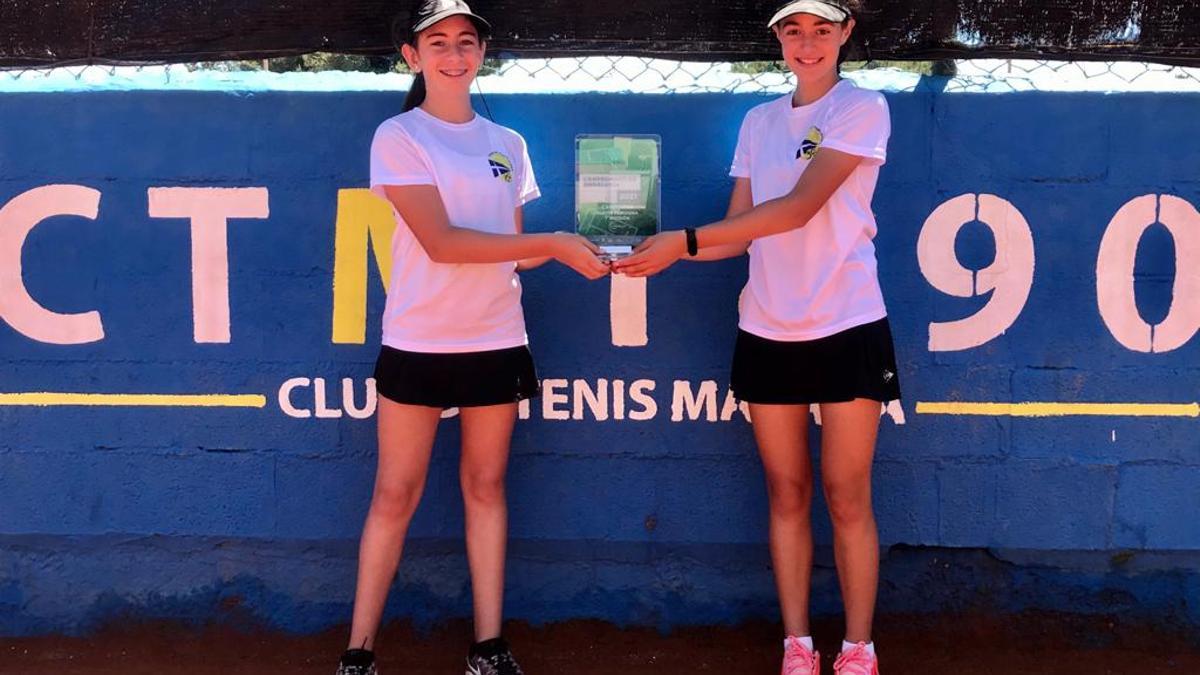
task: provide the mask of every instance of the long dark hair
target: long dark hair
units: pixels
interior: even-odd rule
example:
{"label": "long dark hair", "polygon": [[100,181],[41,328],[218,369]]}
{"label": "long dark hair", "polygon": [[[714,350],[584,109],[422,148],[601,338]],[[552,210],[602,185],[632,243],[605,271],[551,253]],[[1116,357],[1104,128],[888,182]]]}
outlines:
{"label": "long dark hair", "polygon": [[407,112],[419,106],[424,102],[427,93],[424,74],[418,72],[414,77],[413,81],[406,95],[402,109],[402,112]]}
{"label": "long dark hair", "polygon": [[[849,15],[846,20],[842,22],[843,28],[853,19],[857,24],[861,17],[865,12],[865,8],[864,3],[860,0],[838,0],[838,4],[844,9],[848,11]],[[848,41],[839,51],[838,65],[839,69],[842,64],[848,60],[856,47],[853,41]]]}
{"label": "long dark hair", "polygon": [[[399,12],[393,17],[391,29],[393,44],[398,54],[402,52],[401,46],[406,44],[414,48],[416,47],[417,37],[411,29],[411,23],[414,10],[404,9]],[[401,112],[407,112],[421,105],[426,97],[426,89],[424,75],[420,73],[416,73],[408,91]]]}

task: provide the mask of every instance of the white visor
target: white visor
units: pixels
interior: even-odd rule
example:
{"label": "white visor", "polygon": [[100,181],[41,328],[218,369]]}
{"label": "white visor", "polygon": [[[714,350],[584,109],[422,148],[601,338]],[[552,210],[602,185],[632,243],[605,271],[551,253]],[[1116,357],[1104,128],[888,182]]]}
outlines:
{"label": "white visor", "polygon": [[835,23],[843,23],[850,15],[846,10],[834,4],[815,0],[799,0],[789,3],[776,12],[768,24],[769,29],[773,27],[784,19],[794,14],[803,13],[812,14]]}
{"label": "white visor", "polygon": [[[486,31],[490,31],[490,23],[481,17],[468,11],[449,10],[423,18],[425,19],[411,29],[414,34],[424,30],[444,19],[458,15],[466,16],[475,21],[477,26],[481,24]],[[486,35],[479,36],[486,39]]]}
{"label": "white visor", "polygon": [[[411,31],[414,35],[426,29],[440,21],[455,15],[463,15],[469,17],[482,32],[490,33],[491,29],[490,23],[477,14],[473,13],[467,3],[463,0],[423,0],[416,11],[415,22],[411,27]],[[485,34],[480,38],[487,38]]]}

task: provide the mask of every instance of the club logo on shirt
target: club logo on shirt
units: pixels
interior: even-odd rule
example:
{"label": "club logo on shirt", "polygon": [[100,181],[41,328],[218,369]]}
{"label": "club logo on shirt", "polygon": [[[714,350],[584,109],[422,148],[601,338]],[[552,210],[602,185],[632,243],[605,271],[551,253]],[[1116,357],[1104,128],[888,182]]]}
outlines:
{"label": "club logo on shirt", "polygon": [[805,139],[802,143],[796,154],[796,159],[800,159],[811,160],[816,154],[823,140],[823,132],[817,127],[813,125],[810,129]]}
{"label": "club logo on shirt", "polygon": [[513,179],[512,174],[512,163],[505,155],[499,152],[492,152],[489,157],[489,165],[491,169],[493,177],[502,179],[506,182],[511,183]]}

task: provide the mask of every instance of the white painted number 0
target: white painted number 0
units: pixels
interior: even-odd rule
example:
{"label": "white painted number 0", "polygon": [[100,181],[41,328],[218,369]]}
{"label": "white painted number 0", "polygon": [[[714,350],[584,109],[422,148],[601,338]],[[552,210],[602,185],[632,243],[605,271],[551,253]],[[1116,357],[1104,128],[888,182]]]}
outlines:
{"label": "white painted number 0", "polygon": [[[1200,328],[1200,215],[1188,201],[1169,195],[1145,195],[1129,202],[1116,213],[1103,237],[1098,256],[1096,274],[1099,311],[1107,327],[1119,343],[1132,351],[1161,353],[1172,351],[1187,343]],[[1147,229],[1155,222],[1161,222],[1173,236],[1176,254],[1176,273],[1170,310],[1161,324],[1152,327],[1141,317],[1136,306],[1134,284],[1134,265],[1138,244]]]}

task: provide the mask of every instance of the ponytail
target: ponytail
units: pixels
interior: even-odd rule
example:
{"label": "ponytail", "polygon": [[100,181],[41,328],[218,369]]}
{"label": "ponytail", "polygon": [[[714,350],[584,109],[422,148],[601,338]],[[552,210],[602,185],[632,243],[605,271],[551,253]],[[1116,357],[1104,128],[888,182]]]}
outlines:
{"label": "ponytail", "polygon": [[426,88],[425,79],[423,73],[416,73],[404,102],[402,112],[407,112],[421,105],[424,101],[426,97]]}
{"label": "ponytail", "polygon": [[[402,53],[402,45],[409,45],[415,49],[417,42],[417,35],[411,31],[409,24],[413,13],[407,10],[402,10],[393,17],[391,28],[392,40],[397,53]],[[427,92],[424,75],[420,73],[414,73],[414,77],[406,96],[402,108],[402,112],[407,112],[419,106],[425,101]],[[414,11],[420,0],[414,0]]]}

